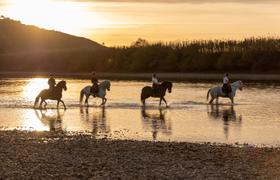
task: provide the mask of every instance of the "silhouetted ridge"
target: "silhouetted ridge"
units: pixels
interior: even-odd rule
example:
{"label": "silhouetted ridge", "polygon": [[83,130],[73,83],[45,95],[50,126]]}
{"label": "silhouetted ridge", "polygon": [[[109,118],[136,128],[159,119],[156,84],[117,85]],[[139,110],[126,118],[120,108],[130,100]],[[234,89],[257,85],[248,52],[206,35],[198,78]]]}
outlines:
{"label": "silhouetted ridge", "polygon": [[27,25],[22,24],[21,22],[2,17],[0,20],[0,53],[20,52],[49,51],[56,50],[79,49],[90,49],[103,48],[103,46],[95,42],[88,39],[67,34],[51,30],[47,30],[39,28],[35,26]]}

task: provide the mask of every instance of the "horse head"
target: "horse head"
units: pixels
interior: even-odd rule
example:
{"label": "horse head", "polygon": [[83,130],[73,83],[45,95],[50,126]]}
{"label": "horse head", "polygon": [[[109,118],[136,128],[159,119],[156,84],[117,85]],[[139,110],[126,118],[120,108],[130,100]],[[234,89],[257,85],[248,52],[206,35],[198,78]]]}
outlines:
{"label": "horse head", "polygon": [[170,94],[172,91],[172,85],[173,87],[172,83],[168,81],[164,81],[162,84],[163,87],[169,90],[168,91]]}
{"label": "horse head", "polygon": [[109,80],[108,83],[107,90],[110,91],[110,88],[111,84]]}
{"label": "horse head", "polygon": [[109,92],[110,90],[111,84],[109,80],[107,80],[103,81],[101,84],[100,82],[100,87],[105,90],[106,88]]}
{"label": "horse head", "polygon": [[63,80],[59,82],[56,87],[59,88],[63,89],[65,92],[67,90],[66,81]]}
{"label": "horse head", "polygon": [[232,82],[232,87],[236,87],[235,88],[240,90],[241,92],[243,89],[244,85],[240,79],[239,81],[237,81],[233,83]]}
{"label": "horse head", "polygon": [[239,90],[242,91],[244,86],[243,82],[240,80],[239,83]]}

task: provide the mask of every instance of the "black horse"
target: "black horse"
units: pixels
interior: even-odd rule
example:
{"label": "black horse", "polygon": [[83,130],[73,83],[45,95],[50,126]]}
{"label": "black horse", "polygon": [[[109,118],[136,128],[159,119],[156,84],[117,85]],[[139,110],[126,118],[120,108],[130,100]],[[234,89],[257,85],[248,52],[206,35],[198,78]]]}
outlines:
{"label": "black horse", "polygon": [[167,103],[164,97],[166,93],[167,88],[169,93],[173,92],[172,91],[172,83],[167,81],[165,81],[161,83],[157,88],[156,94],[155,92],[154,94],[152,87],[148,86],[147,86],[142,89],[141,96],[141,101],[143,104],[144,107],[145,105],[145,100],[150,97],[153,97],[160,98],[159,106],[161,106],[162,99],[165,102],[166,106],[167,107],[168,107]]}
{"label": "black horse", "polygon": [[62,96],[62,92],[63,90],[66,91],[67,89],[66,85],[66,81],[60,81],[54,88],[52,94],[49,89],[46,89],[42,90],[36,98],[34,105],[34,109],[38,103],[40,98],[41,98],[41,101],[39,106],[40,110],[42,108],[42,104],[43,102],[45,103],[44,108],[46,108],[47,102],[45,100],[49,99],[52,100],[57,100],[57,110],[59,106],[59,103],[62,102],[65,110],[66,108],[66,107],[63,101],[61,100]]}
{"label": "black horse", "polygon": [[[146,108],[144,107],[142,107],[141,111],[143,127],[144,129],[152,132],[153,141],[154,140],[156,140],[160,132],[165,135],[168,136],[172,134],[171,122],[167,119],[166,120],[166,112],[168,111],[163,111],[163,109],[161,108],[159,108],[159,113],[152,113],[146,112]],[[166,121],[167,120],[167,123]]]}

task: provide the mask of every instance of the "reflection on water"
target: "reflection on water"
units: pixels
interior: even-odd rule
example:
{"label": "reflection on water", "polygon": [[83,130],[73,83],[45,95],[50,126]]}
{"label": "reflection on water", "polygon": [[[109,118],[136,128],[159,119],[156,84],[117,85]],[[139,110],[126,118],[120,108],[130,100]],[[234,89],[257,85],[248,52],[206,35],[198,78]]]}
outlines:
{"label": "reflection on water", "polygon": [[[25,109],[20,113],[18,114],[20,115],[19,117],[20,119],[18,119],[20,123],[21,121],[22,118],[23,121],[22,124],[17,125],[16,127],[19,129],[28,130],[30,129],[40,131],[45,131],[49,130],[48,127],[48,125],[42,122],[35,112],[35,115],[33,110],[29,110]],[[12,113],[16,114],[13,112],[11,112],[12,115]],[[10,118],[12,118],[11,116]]]}
{"label": "reflection on water", "polygon": [[[208,114],[210,118],[211,119],[218,120],[222,120],[224,125],[223,127],[225,138],[228,139],[230,125],[234,123],[234,124],[239,126],[240,128],[242,121],[242,117],[241,115],[237,116],[236,112],[233,105],[221,107],[221,106],[217,104],[213,104],[208,106]],[[209,106],[210,106],[210,112],[209,110]]]}
{"label": "reflection on water", "polygon": [[62,125],[62,120],[64,113],[65,112],[61,113],[60,110],[34,110],[37,117],[42,123],[43,124],[47,127],[49,127],[49,131],[58,132],[63,132]]}
{"label": "reflection on water", "polygon": [[[105,107],[100,107],[80,108],[79,103],[79,95],[82,88],[92,83],[88,80],[66,79],[68,90],[63,93],[63,99],[68,109],[67,111],[53,109],[43,110],[33,110],[34,98],[42,89],[47,88],[47,79],[42,78],[33,78],[31,79],[4,79],[0,80],[0,129],[15,129],[46,131],[81,132],[91,133],[97,137],[110,137],[114,139],[125,139],[169,141],[208,142],[235,143],[235,142],[257,144],[266,144],[271,145],[280,144],[280,113],[279,109],[280,99],[280,85],[252,84],[246,87],[242,92],[238,91],[235,101],[237,104],[230,107],[228,99],[220,99],[221,105],[207,105],[205,99],[207,91],[210,87],[216,86],[219,83],[174,83],[174,89],[171,94],[167,93],[166,98],[170,105],[168,109],[158,109],[158,99],[148,99],[149,108],[145,109],[141,109],[139,97],[141,90],[145,85],[150,85],[150,82],[125,81],[112,81],[112,89],[107,95],[108,101]],[[56,108],[56,101],[48,101],[49,108]],[[99,104],[98,99],[92,99],[94,104]]]}
{"label": "reflection on water", "polygon": [[90,109],[87,107],[80,107],[80,113],[81,119],[82,121],[86,121],[87,123],[92,124],[92,131],[91,131],[93,135],[100,135],[104,136],[108,135],[111,131],[110,132],[110,127],[106,119],[106,110],[105,106],[100,107],[102,108],[94,109],[94,112],[89,112]]}
{"label": "reflection on water", "polygon": [[148,131],[151,131],[153,139],[153,140],[157,140],[158,133],[160,132],[165,135],[168,136],[172,134],[171,121],[167,120],[166,119],[166,114],[167,110],[165,109],[159,108],[158,112],[147,112],[146,108],[144,107],[142,107],[141,114],[142,118],[143,128]]}

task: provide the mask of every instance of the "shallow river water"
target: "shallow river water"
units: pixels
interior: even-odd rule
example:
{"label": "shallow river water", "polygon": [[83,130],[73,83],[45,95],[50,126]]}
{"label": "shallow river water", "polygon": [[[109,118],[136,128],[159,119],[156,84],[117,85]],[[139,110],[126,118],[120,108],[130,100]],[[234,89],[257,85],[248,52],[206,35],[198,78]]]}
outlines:
{"label": "shallow river water", "polygon": [[67,107],[65,112],[62,107],[57,111],[55,108],[56,102],[49,101],[48,110],[43,110],[33,109],[34,100],[37,95],[43,88],[47,88],[47,79],[40,78],[24,79],[0,79],[0,130],[7,130],[13,129],[26,130],[49,131],[57,131],[87,133],[91,133],[97,137],[106,137],[116,139],[124,139],[168,141],[205,142],[230,143],[246,143],[260,145],[280,145],[280,84],[259,84],[245,83],[244,91],[238,91],[235,100],[236,104],[231,107],[229,99],[220,99],[219,105],[208,105],[206,99],[206,94],[209,88],[220,83],[174,83],[171,95],[167,93],[166,98],[171,108],[158,108],[158,99],[148,99],[146,108],[142,108],[140,102],[140,94],[141,88],[149,84],[149,82],[127,81],[112,81],[111,91],[107,92],[108,101],[105,107],[98,107],[102,100],[90,97],[90,108],[80,107],[79,102],[80,90],[91,82],[85,80],[81,80],[67,79],[67,91],[63,92],[63,99]]}

